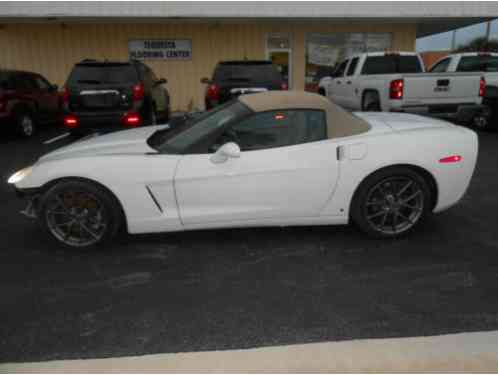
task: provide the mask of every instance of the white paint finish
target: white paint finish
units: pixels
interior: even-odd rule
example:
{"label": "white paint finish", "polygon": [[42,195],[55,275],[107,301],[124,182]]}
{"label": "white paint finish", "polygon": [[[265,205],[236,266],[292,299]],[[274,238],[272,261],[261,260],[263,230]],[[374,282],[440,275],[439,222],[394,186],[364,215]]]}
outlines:
{"label": "white paint finish", "polygon": [[[482,99],[479,95],[480,81],[482,73],[446,73],[378,74],[370,75],[362,74],[362,69],[368,56],[383,56],[384,52],[354,54],[348,58],[350,62],[355,56],[359,58],[355,73],[351,76],[323,77],[319,83],[319,87],[325,90],[326,96],[336,103],[351,110],[358,111],[363,109],[364,103],[369,104],[368,96],[375,93],[378,97],[382,111],[388,112],[393,111],[400,111],[420,113],[428,113],[431,107],[437,105],[453,105],[465,107],[472,106],[479,107],[482,103]],[[391,99],[389,95],[391,81],[403,79],[403,99]],[[447,91],[441,91],[436,89],[440,80],[447,80],[449,83]],[[412,52],[395,52],[401,55],[412,56],[417,56],[423,68],[423,63],[419,55]]]}
{"label": "white paint finish", "polygon": [[242,152],[239,158],[231,158],[222,163],[213,163],[209,154],[195,155],[186,155],[181,159],[175,179],[176,190],[182,221],[186,226],[204,223],[313,216],[317,216],[331,195],[339,174],[334,142],[323,141],[309,144],[263,150]]}
{"label": "white paint finish", "polygon": [[[355,113],[371,124],[370,131],[359,135],[279,148],[241,152],[239,157],[228,157],[224,162],[212,163],[212,154],[188,155],[168,155],[151,152],[145,141],[154,130],[162,127],[150,127],[121,132],[77,142],[40,158],[29,175],[15,185],[19,188],[36,188],[61,177],[81,177],[97,181],[114,193],[123,206],[130,233],[158,232],[208,228],[277,225],[311,225],[344,224],[348,222],[350,204],[355,190],[368,175],[382,168],[394,165],[407,164],[423,168],[435,178],[439,192],[435,212],[440,211],[458,202],[467,188],[475,166],[477,155],[477,135],[470,130],[442,121],[406,114],[370,113]],[[460,163],[442,164],[438,162],[441,158],[457,154],[464,158]],[[163,209],[161,214],[146,189],[148,185]],[[337,147],[346,150],[341,158],[337,161]]]}

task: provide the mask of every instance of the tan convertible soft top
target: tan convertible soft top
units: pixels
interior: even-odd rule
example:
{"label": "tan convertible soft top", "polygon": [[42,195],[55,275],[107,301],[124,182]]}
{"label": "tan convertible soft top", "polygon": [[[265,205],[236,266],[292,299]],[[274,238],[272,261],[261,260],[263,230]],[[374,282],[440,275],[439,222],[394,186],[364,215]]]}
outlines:
{"label": "tan convertible soft top", "polygon": [[299,91],[269,91],[261,93],[240,96],[239,100],[254,111],[259,112],[275,110],[294,109],[316,109],[325,111],[327,119],[327,133],[329,138],[334,138],[350,136],[362,133],[368,131],[370,127],[367,122],[354,116],[321,95]]}

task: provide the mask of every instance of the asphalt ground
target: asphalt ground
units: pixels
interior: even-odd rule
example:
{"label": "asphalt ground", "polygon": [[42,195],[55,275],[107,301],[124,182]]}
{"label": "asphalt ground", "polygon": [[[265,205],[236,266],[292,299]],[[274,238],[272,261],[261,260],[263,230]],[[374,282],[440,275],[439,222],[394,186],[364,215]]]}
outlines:
{"label": "asphalt ground", "polygon": [[0,362],[11,362],[104,357],[194,351],[232,349],[353,339],[419,336],[498,329],[498,145],[498,133],[481,133],[478,165],[469,190],[459,205],[433,217],[409,237],[392,241],[368,239],[351,226],[232,229],[124,237],[111,247],[93,252],[72,252],[54,247],[35,223],[17,213],[25,207],[5,182],[11,173],[33,162],[42,154],[70,142],[70,137],[47,144],[42,143],[62,133],[50,127],[28,141],[2,133],[0,143]]}

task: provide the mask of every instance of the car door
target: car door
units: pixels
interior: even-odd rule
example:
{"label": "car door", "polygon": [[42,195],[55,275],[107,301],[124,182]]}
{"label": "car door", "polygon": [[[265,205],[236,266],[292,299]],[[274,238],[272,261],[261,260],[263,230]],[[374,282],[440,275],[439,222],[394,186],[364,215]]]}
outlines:
{"label": "car door", "polygon": [[39,108],[43,115],[45,121],[56,121],[59,110],[59,98],[58,93],[56,87],[49,83],[46,79],[39,75],[33,75],[32,77],[34,81],[36,86],[37,98]]}
{"label": "car door", "polygon": [[306,110],[284,110],[258,113],[253,114],[226,129],[222,136],[214,142],[212,148],[216,149],[227,142],[236,142],[241,149],[240,158],[230,158],[220,163],[213,162],[213,153],[184,155],[179,163],[175,179],[176,194],[182,221],[186,227],[211,224],[220,226],[254,220],[290,220],[294,218],[317,217],[333,192],[338,176],[338,162],[335,156],[335,145],[326,138],[326,119],[324,111]]}
{"label": "car door", "polygon": [[349,60],[345,60],[345,61],[341,63],[335,72],[334,77],[330,84],[329,91],[331,95],[330,99],[339,105],[343,106],[345,105],[344,96],[344,86],[346,85],[346,81],[344,76]]}

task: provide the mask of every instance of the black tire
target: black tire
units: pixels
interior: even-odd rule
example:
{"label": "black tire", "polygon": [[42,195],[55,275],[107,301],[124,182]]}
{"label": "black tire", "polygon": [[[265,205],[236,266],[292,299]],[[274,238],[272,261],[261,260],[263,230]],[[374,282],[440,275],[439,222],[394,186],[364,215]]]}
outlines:
{"label": "black tire", "polygon": [[484,98],[482,103],[488,107],[488,113],[484,113],[473,118],[471,122],[471,126],[478,130],[487,131],[495,131],[498,126],[498,98]]}
{"label": "black tire", "polygon": [[363,111],[374,112],[379,112],[381,111],[381,107],[379,98],[377,93],[370,91],[371,92],[366,92],[363,97],[362,104],[362,109]]}
{"label": "black tire", "polygon": [[[351,204],[351,219],[362,231],[374,238],[393,238],[408,234],[429,216],[432,210],[432,199],[429,184],[422,175],[408,167],[391,167],[376,172],[365,179],[356,191]],[[407,185],[410,180],[411,185]]]}
{"label": "black tire", "polygon": [[114,196],[104,188],[90,181],[73,179],[75,180],[64,180],[52,186],[41,196],[37,210],[38,218],[41,226],[52,239],[65,248],[76,249],[88,249],[95,248],[109,241],[115,237],[124,221],[120,204]]}
{"label": "black tire", "polygon": [[319,88],[318,93],[323,96],[326,96],[326,93],[324,89],[323,88]]}
{"label": "black tire", "polygon": [[149,125],[156,125],[158,122],[158,118],[155,104],[152,104],[149,116]]}
{"label": "black tire", "polygon": [[25,138],[30,138],[35,134],[36,130],[35,120],[32,112],[26,109],[16,111],[15,115],[16,129],[19,135]]}

